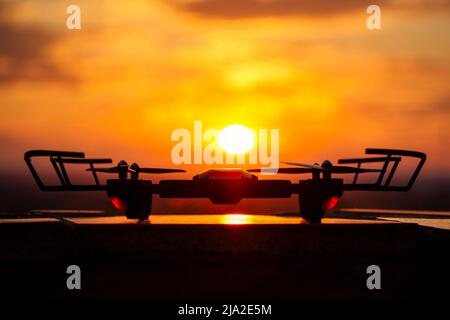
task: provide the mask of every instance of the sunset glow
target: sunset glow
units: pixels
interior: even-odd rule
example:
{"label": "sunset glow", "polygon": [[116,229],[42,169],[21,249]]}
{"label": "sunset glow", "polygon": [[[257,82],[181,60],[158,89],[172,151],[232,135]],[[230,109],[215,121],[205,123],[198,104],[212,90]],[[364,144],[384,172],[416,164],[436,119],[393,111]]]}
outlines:
{"label": "sunset glow", "polygon": [[[440,0],[420,1],[387,1],[381,4],[383,26],[380,30],[367,30],[367,4],[346,0],[342,6],[332,1],[295,1],[139,0],[128,2],[114,0],[76,1],[81,10],[81,30],[68,30],[65,26],[67,1],[6,1],[0,8],[0,104],[2,115],[0,122],[0,147],[3,152],[0,162],[4,174],[29,177],[23,166],[23,151],[31,149],[80,150],[93,157],[109,157],[115,160],[125,159],[154,167],[170,167],[173,142],[170,134],[177,128],[191,129],[195,120],[203,121],[203,131],[241,124],[253,130],[278,128],[280,161],[291,159],[311,163],[348,157],[360,157],[367,146],[419,150],[428,154],[428,160],[422,178],[449,176],[450,162],[443,156],[450,153],[449,146],[444,142],[450,140],[450,13],[449,6]],[[260,145],[259,135],[254,142],[242,127],[222,130],[220,146],[228,153],[242,153]],[[212,166],[192,163],[178,166],[188,171],[186,178]],[[239,166],[247,170],[252,165]]]}

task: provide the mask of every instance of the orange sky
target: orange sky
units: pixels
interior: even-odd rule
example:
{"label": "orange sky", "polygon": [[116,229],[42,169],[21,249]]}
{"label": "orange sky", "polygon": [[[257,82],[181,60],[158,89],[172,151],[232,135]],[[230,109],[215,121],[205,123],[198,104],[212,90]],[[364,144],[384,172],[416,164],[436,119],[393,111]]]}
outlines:
{"label": "orange sky", "polygon": [[[257,0],[231,1],[218,0],[128,1],[74,1],[81,7],[82,30],[67,30],[65,25],[67,1],[7,1],[0,6],[0,134],[1,166],[20,161],[9,170],[23,171],[22,155],[25,150],[39,148],[85,151],[91,156],[122,158],[139,161],[143,165],[171,165],[170,152],[174,144],[170,139],[171,132],[180,126],[191,130],[194,120],[202,120],[206,128],[218,128],[237,123],[253,128],[280,128],[280,159],[308,162],[362,155],[365,147],[407,148],[428,152],[427,170],[449,169],[450,111],[450,7],[447,1],[381,1],[382,31],[369,31],[366,27],[366,4],[360,1],[345,0],[339,5],[329,1]],[[188,170],[195,172],[199,169],[189,165]]]}

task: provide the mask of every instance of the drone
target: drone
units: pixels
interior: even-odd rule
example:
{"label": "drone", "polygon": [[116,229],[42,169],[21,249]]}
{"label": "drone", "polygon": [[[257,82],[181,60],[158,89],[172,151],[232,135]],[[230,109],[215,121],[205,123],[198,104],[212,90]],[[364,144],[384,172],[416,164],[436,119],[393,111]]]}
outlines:
{"label": "drone", "polygon": [[[186,172],[185,170],[168,168],[151,168],[141,167],[136,163],[129,164],[122,160],[112,167],[103,167],[103,165],[112,163],[112,159],[94,159],[86,158],[83,152],[75,152],[40,150],[32,150],[24,153],[24,159],[40,190],[45,191],[105,191],[115,207],[123,212],[128,219],[148,220],[151,213],[153,195],[157,195],[161,198],[207,198],[214,204],[238,204],[242,198],[290,198],[293,194],[298,196],[300,216],[308,223],[320,224],[326,212],[334,208],[345,191],[410,191],[426,160],[426,153],[404,150],[367,148],[364,153],[375,156],[362,158],[340,159],[337,166],[328,160],[318,163],[310,164],[295,162],[283,162],[289,166],[276,169],[277,174],[311,174],[310,178],[301,180],[295,183],[285,179],[260,179],[254,174],[274,169],[269,168],[244,170],[231,168],[221,169],[210,169],[195,175],[190,179],[161,180],[157,183],[139,177],[143,174],[153,175]],[[37,157],[44,157],[48,158],[59,180],[58,184],[45,186],[31,160]],[[75,184],[71,182],[64,164],[76,164],[89,166],[86,170],[92,173],[94,184]],[[392,180],[403,157],[415,158],[419,160],[405,185],[391,185]],[[361,183],[357,181],[361,174],[374,173],[378,176],[374,183]],[[98,174],[114,174],[115,178],[106,180],[106,185],[100,182]],[[333,176],[343,174],[353,174],[352,183],[344,183],[344,179]],[[366,164],[381,164],[380,168],[361,168]]]}

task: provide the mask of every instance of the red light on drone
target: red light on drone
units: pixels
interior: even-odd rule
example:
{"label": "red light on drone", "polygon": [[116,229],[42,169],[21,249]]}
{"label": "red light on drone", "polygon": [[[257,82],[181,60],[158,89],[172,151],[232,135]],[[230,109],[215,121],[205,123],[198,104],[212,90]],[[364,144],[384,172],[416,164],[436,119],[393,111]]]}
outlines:
{"label": "red light on drone", "polygon": [[325,200],[324,201],[322,207],[323,210],[326,211],[333,209],[338,203],[339,201],[339,197],[335,196],[333,196]]}
{"label": "red light on drone", "polygon": [[124,211],[127,210],[127,203],[123,200],[117,197],[112,197],[111,200],[113,205],[116,209]]}

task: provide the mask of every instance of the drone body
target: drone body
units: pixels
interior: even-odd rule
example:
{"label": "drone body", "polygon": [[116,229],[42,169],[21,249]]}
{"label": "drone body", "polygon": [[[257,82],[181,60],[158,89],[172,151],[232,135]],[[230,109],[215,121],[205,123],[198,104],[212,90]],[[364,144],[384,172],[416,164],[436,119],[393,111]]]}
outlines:
{"label": "drone body", "polygon": [[[165,174],[185,171],[180,169],[142,168],[134,162],[130,167],[125,160],[120,161],[117,166],[108,168],[94,166],[98,164],[112,163],[112,159],[85,159],[83,153],[39,150],[25,152],[25,160],[40,189],[44,191],[106,191],[116,208],[122,210],[129,219],[147,220],[151,212],[153,195],[157,195],[161,198],[208,198],[215,204],[237,204],[242,198],[289,198],[293,195],[298,195],[300,214],[308,223],[320,223],[325,213],[335,206],[345,190],[394,191],[408,191],[412,186],[426,160],[426,155],[420,152],[400,150],[380,149],[366,149],[366,153],[384,155],[380,157],[349,159],[338,160],[341,164],[356,163],[357,167],[334,165],[326,159],[321,165],[285,162],[293,167],[277,168],[278,174],[312,174],[311,178],[294,183],[289,180],[268,180],[260,179],[252,173],[271,169],[217,169],[204,171],[190,179],[160,180],[158,184],[148,180],[140,179],[139,174]],[[48,157],[60,181],[60,185],[44,185],[31,161],[32,157]],[[393,186],[391,183],[402,156],[418,158],[419,161],[407,184],[402,186]],[[72,184],[64,167],[65,163],[89,165],[88,171],[92,172],[95,184],[87,185],[78,185]],[[377,182],[370,184],[357,183],[358,176],[365,173],[378,173]],[[108,179],[104,185],[100,183],[97,173],[106,173],[118,175],[116,179]],[[343,179],[331,177],[335,174],[354,174],[353,183],[345,184]],[[362,163],[379,163],[383,166],[378,169],[361,168]]]}

